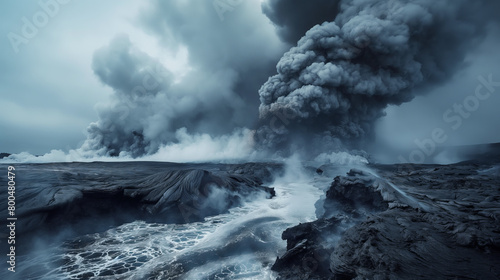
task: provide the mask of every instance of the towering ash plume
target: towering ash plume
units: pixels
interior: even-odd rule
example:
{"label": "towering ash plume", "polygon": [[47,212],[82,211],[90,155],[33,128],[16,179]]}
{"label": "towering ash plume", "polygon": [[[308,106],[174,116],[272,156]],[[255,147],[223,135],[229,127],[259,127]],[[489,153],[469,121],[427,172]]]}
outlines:
{"label": "towering ash plume", "polygon": [[285,149],[296,146],[323,149],[355,148],[372,136],[374,122],[384,114],[384,108],[393,104],[397,105],[411,100],[418,94],[424,93],[428,87],[448,79],[462,66],[466,52],[477,43],[484,33],[488,20],[484,8],[494,1],[430,0],[393,0],[389,1],[369,0],[348,0],[340,2],[339,13],[333,22],[326,22],[310,29],[297,45],[285,54],[277,65],[278,74],[270,78],[260,89],[260,117],[263,125],[257,130],[257,138],[261,145],[272,150]]}
{"label": "towering ash plume", "polygon": [[[149,8],[141,13],[140,22],[147,31],[158,40],[158,46],[171,51],[187,49],[190,70],[179,81],[163,62],[137,49],[126,36],[120,36],[95,53],[92,66],[97,77],[114,91],[113,102],[98,109],[99,119],[88,127],[88,137],[83,150],[113,156],[121,154],[136,157],[164,150],[171,152],[175,147],[200,147],[192,153],[203,153],[203,145],[198,145],[197,139],[204,139],[223,150],[229,143],[252,142],[248,128],[257,128],[253,139],[264,149],[286,153],[298,147],[311,149],[314,155],[327,151],[358,148],[372,137],[374,122],[383,115],[385,107],[407,102],[433,85],[447,80],[463,65],[464,57],[480,40],[491,17],[486,11],[495,11],[500,1],[430,0],[310,0],[267,0],[260,6],[258,2],[244,1],[226,11],[221,20],[211,1],[181,0],[163,1],[153,0]],[[301,35],[300,41],[279,60],[282,55]],[[278,74],[269,78],[278,60],[277,68]]]}

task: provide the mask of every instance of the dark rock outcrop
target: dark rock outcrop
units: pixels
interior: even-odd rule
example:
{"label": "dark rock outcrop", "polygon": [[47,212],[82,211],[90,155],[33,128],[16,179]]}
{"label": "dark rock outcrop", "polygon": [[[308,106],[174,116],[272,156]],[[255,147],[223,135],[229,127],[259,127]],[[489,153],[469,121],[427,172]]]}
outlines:
{"label": "dark rock outcrop", "polygon": [[[336,177],[327,192],[325,200],[317,211],[319,219],[306,225],[302,224],[286,230],[282,237],[288,241],[287,252],[277,260],[273,267],[279,274],[278,279],[500,279],[500,163],[489,158],[484,162],[472,161],[449,165],[372,165],[368,170],[352,170],[345,176]],[[316,266],[306,265],[312,258]]]}
{"label": "dark rock outcrop", "polygon": [[360,170],[352,169],[347,175],[346,177],[337,176],[326,193],[326,202],[323,206],[324,210],[323,216],[328,218],[341,211],[355,218],[359,217],[364,212],[371,212],[384,210],[388,208],[388,202],[384,200],[382,190],[379,184],[381,184],[376,178]]}
{"label": "dark rock outcrop", "polygon": [[283,279],[299,276],[311,279],[322,279],[326,278],[331,274],[329,269],[330,263],[330,256],[333,250],[333,246],[334,242],[328,241],[329,236],[324,235],[325,232],[338,234],[340,220],[335,218],[328,219],[320,219],[314,222],[300,224],[294,227],[287,229],[282,235],[282,239],[287,240],[287,250],[285,254],[277,259],[272,268],[273,270],[282,272],[280,277]]}

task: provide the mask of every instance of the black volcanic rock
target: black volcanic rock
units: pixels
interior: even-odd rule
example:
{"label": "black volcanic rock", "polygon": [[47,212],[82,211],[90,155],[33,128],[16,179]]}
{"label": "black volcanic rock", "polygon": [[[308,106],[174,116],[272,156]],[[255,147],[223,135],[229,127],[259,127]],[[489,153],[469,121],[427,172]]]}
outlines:
{"label": "black volcanic rock", "polygon": [[[111,227],[136,220],[164,223],[182,223],[202,220],[205,217],[226,212],[231,208],[254,196],[260,196],[270,198],[275,195],[274,190],[263,185],[261,180],[253,175],[269,172],[265,163],[256,164],[243,170],[254,170],[249,176],[244,171],[237,174],[228,172],[225,165],[207,164],[141,163],[139,169],[137,163],[66,163],[44,164],[15,164],[16,180],[16,232],[26,245],[35,236],[51,236],[43,233],[61,232],[73,235],[102,231]],[[7,192],[1,192],[0,201],[7,201]],[[3,217],[7,217],[7,207],[2,207],[0,213]],[[1,185],[7,185],[5,176],[0,179]]]}
{"label": "black volcanic rock", "polygon": [[251,163],[233,164],[227,165],[225,171],[231,174],[242,175],[246,175],[244,176],[262,184],[271,182],[275,178],[280,176],[284,174],[284,165],[277,163],[268,163],[264,164],[260,163],[250,162]]}
{"label": "black volcanic rock", "polygon": [[305,278],[315,279],[320,279],[327,278],[331,273],[329,269],[330,260],[330,256],[333,251],[333,242],[327,241],[327,236],[323,236],[323,232],[337,232],[339,228],[338,225],[341,221],[335,218],[328,219],[320,219],[314,222],[300,224],[294,227],[287,229],[282,235],[282,239],[287,240],[287,250],[285,254],[277,259],[272,269],[277,271],[286,272],[280,275],[280,279],[288,279],[300,275]]}
{"label": "black volcanic rock", "polygon": [[337,176],[326,193],[326,200],[323,206],[324,210],[323,216],[329,217],[340,210],[353,216],[358,216],[360,215],[359,211],[366,211],[371,212],[384,210],[388,208],[388,202],[384,200],[376,178],[362,171],[353,169],[348,173],[346,177],[342,176]]}
{"label": "black volcanic rock", "polygon": [[221,213],[235,206],[240,204],[241,200],[249,196],[252,192],[264,191],[268,193],[270,198],[275,195],[273,189],[262,186],[258,180],[250,176],[248,177],[243,174],[230,174],[222,172],[216,173],[198,169],[189,169],[187,170],[171,170],[151,175],[132,186],[127,186],[123,188],[123,196],[133,198],[139,201],[141,205],[141,209],[153,214],[159,214],[168,213],[169,216],[186,219],[186,221],[200,220],[204,217]]}
{"label": "black volcanic rock", "polygon": [[[277,259],[273,269],[279,273],[278,279],[500,279],[500,161],[489,157],[484,161],[471,161],[450,165],[374,165],[366,170],[352,170],[345,176],[336,177],[327,192],[325,200],[317,211],[319,219],[306,225],[303,224],[287,229],[283,235],[289,245],[285,254]],[[309,256],[318,255],[318,251],[329,258],[316,258],[317,266],[312,269],[304,264]]]}
{"label": "black volcanic rock", "polygon": [[377,279],[455,279],[498,279],[500,271],[500,250],[498,238],[499,225],[491,224],[491,220],[484,218],[474,219],[474,222],[463,216],[468,214],[458,212],[451,216],[443,213],[422,213],[409,208],[404,209],[394,208],[369,219],[347,230],[331,256],[330,267],[334,275],[352,274],[362,279],[370,278]]}

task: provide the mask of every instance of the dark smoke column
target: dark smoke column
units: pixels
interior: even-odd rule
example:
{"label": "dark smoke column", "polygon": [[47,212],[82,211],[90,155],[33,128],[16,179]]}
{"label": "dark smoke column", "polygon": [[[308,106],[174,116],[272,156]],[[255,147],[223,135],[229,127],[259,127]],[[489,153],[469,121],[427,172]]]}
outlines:
{"label": "dark smoke column", "polygon": [[373,123],[384,114],[384,109],[391,104],[397,105],[412,100],[416,94],[424,93],[429,86],[446,80],[463,65],[465,54],[482,38],[487,20],[483,12],[485,2],[479,1],[442,0],[436,1],[424,0],[404,1],[352,0],[341,2],[339,13],[334,21],[315,26],[289,51],[283,56],[277,65],[277,75],[271,77],[260,89],[260,117],[262,125],[257,131],[256,139],[263,148],[287,152],[298,147],[309,147],[316,153],[335,150],[360,148],[373,134]]}

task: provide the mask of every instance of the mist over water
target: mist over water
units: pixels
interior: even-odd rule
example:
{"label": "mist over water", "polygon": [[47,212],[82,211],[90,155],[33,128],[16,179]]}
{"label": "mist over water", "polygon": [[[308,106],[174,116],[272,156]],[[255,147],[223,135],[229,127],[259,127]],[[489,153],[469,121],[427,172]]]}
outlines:
{"label": "mist over water", "polygon": [[234,162],[238,162],[256,160],[265,160],[264,154],[254,150],[254,145],[253,135],[251,131],[247,129],[239,129],[230,135],[214,136],[207,134],[188,134],[185,129],[181,129],[176,134],[180,142],[162,145],[156,153],[149,155],[143,155],[138,157],[134,157],[125,152],[115,157],[104,154],[102,155],[97,151],[82,147],[65,152],[61,150],[55,150],[40,156],[33,155],[26,152],[15,154],[0,160],[0,162],[10,163],[21,162],[43,163],[46,162],[70,162],[79,161],[83,162],[102,161],[116,162],[117,161],[156,161],[179,162],[225,162],[229,161]]}

